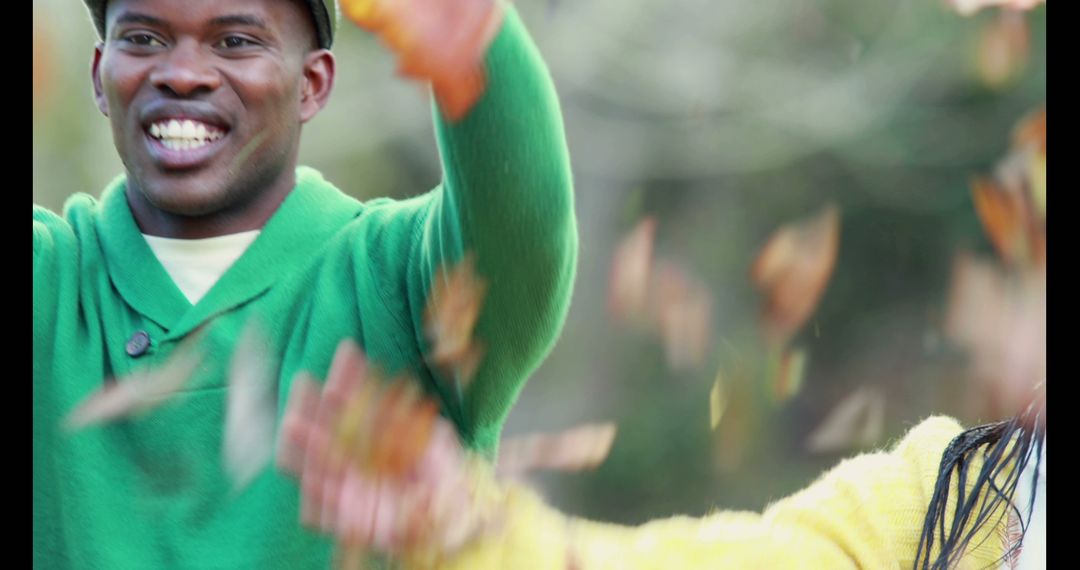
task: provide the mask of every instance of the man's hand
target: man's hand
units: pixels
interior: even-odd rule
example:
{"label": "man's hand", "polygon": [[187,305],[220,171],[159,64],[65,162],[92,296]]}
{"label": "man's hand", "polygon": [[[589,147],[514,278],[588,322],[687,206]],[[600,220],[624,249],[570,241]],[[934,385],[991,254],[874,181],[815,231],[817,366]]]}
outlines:
{"label": "man's hand", "polygon": [[399,381],[382,387],[357,347],[348,341],[340,344],[323,388],[308,375],[295,378],[283,422],[277,459],[279,468],[301,480],[301,522],[335,537],[345,548],[375,550],[392,555],[405,555],[417,550],[455,551],[482,528],[467,462],[453,426],[438,414],[435,405],[421,396],[413,384]]}

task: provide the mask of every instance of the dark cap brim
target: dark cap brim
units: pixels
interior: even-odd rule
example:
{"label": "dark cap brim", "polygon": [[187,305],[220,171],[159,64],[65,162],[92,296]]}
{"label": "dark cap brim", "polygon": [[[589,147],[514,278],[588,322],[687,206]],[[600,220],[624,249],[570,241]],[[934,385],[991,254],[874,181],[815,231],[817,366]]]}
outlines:
{"label": "dark cap brim", "polygon": [[[330,49],[333,42],[336,27],[337,11],[336,0],[304,0],[312,15],[316,30],[319,47],[323,49]],[[99,39],[104,39],[106,28],[105,24],[107,0],[84,0]]]}

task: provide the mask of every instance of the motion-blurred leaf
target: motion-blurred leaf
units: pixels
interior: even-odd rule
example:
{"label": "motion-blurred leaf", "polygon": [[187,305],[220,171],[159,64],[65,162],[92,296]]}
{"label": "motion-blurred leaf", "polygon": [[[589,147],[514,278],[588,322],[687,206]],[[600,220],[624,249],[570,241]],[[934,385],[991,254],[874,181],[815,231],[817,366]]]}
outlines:
{"label": "motion-blurred leaf", "polygon": [[750,277],[765,298],[762,321],[766,337],[773,345],[782,345],[797,332],[813,312],[824,292],[836,262],[839,244],[840,222],[839,208],[831,204],[812,218],[784,226],[770,237],[751,268]]}
{"label": "motion-blurred leaf", "polygon": [[460,120],[478,99],[484,90],[486,81],[483,62],[486,50],[500,26],[504,15],[501,6],[496,0],[341,0],[340,5],[345,16],[361,27],[376,34],[399,57],[399,73],[430,82],[441,109],[450,121]]}
{"label": "motion-blurred leaf", "polygon": [[256,327],[250,325],[239,338],[229,369],[227,403],[222,452],[226,472],[233,478],[235,490],[247,485],[270,460],[273,454],[276,417],[276,383],[272,374],[272,356]]}
{"label": "motion-blurred leaf", "polygon": [[163,366],[155,369],[142,370],[127,378],[106,380],[103,386],[88,397],[66,417],[65,426],[70,430],[78,430],[91,426],[146,412],[160,405],[182,388],[195,372],[202,361],[202,353],[193,347],[193,340],[178,349]]}
{"label": "motion-blurred leaf", "polygon": [[576,471],[595,468],[607,457],[616,434],[616,426],[610,422],[600,424],[589,424],[550,434],[534,434],[505,439],[500,445],[500,450],[496,471],[503,476],[516,476],[535,470]]}
{"label": "motion-blurred leaf", "polygon": [[884,394],[874,387],[863,386],[848,395],[831,411],[823,422],[808,438],[807,447],[810,452],[817,453],[841,452],[874,445],[879,441],[883,433],[885,404]]}

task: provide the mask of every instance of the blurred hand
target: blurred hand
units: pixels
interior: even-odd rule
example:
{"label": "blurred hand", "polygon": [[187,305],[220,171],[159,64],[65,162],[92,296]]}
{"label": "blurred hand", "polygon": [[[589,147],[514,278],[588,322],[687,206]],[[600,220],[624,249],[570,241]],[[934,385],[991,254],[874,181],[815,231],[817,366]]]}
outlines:
{"label": "blurred hand", "polygon": [[368,376],[372,375],[360,350],[350,342],[343,342],[338,349],[323,388],[309,376],[301,375],[295,379],[285,413],[278,451],[278,467],[301,480],[301,523],[333,536],[347,548],[379,551],[393,556],[427,548],[449,553],[459,548],[482,527],[465,457],[453,426],[438,414],[435,405],[422,397],[413,385],[402,381],[383,387]]}

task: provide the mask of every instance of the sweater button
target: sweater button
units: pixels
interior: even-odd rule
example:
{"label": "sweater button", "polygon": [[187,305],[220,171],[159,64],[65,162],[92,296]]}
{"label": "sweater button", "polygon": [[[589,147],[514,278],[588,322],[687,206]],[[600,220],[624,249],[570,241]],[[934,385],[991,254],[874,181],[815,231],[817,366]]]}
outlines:
{"label": "sweater button", "polygon": [[150,345],[150,339],[149,334],[145,331],[140,330],[134,333],[130,340],[127,343],[125,348],[128,355],[132,357],[138,357],[146,353]]}

